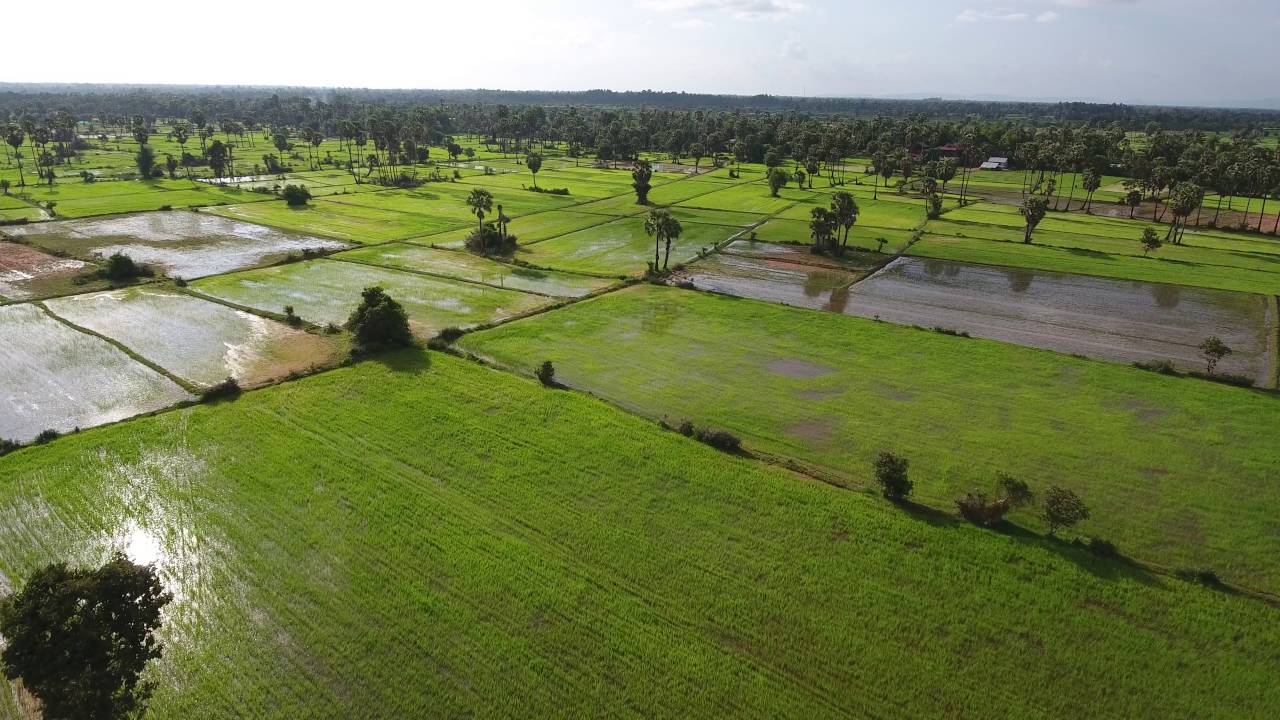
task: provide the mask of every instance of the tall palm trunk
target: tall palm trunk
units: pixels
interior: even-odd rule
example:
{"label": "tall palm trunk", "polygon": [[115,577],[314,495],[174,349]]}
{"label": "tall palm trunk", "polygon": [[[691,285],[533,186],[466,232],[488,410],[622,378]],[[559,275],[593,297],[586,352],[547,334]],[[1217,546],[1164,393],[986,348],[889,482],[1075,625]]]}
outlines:
{"label": "tall palm trunk", "polygon": [[1065,211],[1070,213],[1071,204],[1074,199],[1074,192],[1076,187],[1076,183],[1079,176],[1078,172],[1073,173],[1073,180],[1066,206]]}

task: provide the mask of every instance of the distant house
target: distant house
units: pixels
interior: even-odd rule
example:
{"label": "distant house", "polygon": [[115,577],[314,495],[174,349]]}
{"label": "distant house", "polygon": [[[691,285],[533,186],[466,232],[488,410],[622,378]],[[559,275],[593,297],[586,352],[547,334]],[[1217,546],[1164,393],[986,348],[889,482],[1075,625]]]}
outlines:
{"label": "distant house", "polygon": [[941,157],[958,157],[964,148],[960,145],[956,144],[945,144],[935,149]]}
{"label": "distant house", "polygon": [[987,161],[980,164],[980,169],[989,170],[1007,170],[1009,166],[1009,161],[1007,157],[989,157]]}

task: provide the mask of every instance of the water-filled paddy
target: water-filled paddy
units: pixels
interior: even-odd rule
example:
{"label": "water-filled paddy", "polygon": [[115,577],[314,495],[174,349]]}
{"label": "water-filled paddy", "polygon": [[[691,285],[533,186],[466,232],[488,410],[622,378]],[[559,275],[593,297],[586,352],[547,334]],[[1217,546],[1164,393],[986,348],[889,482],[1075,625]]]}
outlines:
{"label": "water-filled paddy", "polygon": [[103,424],[162,408],[191,397],[175,382],[138,362],[104,340],[68,327],[32,304],[19,304],[0,307],[0,365],[5,370],[0,379],[0,438],[27,442],[48,428],[61,432]]}
{"label": "water-filled paddy", "polygon": [[361,290],[370,286],[381,286],[406,309],[414,333],[424,337],[450,326],[464,327],[490,322],[530,310],[554,301],[544,296],[347,262],[321,260],[284,265],[205,279],[191,285],[198,292],[236,304],[279,314],[287,304],[303,319],[317,323],[344,324],[359,302]]}
{"label": "water-filled paddy", "polygon": [[211,386],[231,377],[243,385],[258,385],[315,367],[335,364],[341,357],[342,344],[337,338],[311,334],[265,318],[177,292],[150,287],[138,287],[62,298],[45,303],[53,313],[73,323],[111,338],[192,384]]}
{"label": "water-filled paddy", "polygon": [[108,256],[117,252],[125,253],[138,262],[156,266],[171,276],[191,279],[259,265],[305,249],[335,249],[346,247],[345,243],[307,235],[284,232],[273,228],[205,213],[181,211],[147,213],[106,218],[42,223],[12,228],[9,232],[43,248],[69,253],[79,257]]}
{"label": "water-filled paddy", "polygon": [[1267,383],[1274,360],[1275,317],[1272,304],[1263,296],[1236,292],[918,258],[901,258],[852,288],[844,313],[908,324],[946,327],[979,336],[1035,347],[1126,362],[1168,359],[1184,370],[1205,369],[1198,345],[1206,336],[1217,335],[1235,351],[1218,365],[1218,371],[1245,375]]}
{"label": "water-filled paddy", "polygon": [[613,281],[596,277],[529,268],[495,261],[466,252],[423,247],[417,245],[393,243],[344,252],[335,258],[370,263],[398,269],[404,269],[548,295],[563,297],[578,297],[610,285]]}

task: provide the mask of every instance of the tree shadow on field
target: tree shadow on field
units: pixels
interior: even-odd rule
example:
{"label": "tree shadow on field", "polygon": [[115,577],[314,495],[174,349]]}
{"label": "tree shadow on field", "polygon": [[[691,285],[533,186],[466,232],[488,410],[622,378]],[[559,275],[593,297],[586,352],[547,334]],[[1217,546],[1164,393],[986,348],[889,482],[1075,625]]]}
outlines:
{"label": "tree shadow on field", "polygon": [[953,527],[964,523],[964,521],[953,514],[937,508],[921,504],[908,500],[894,501],[894,505],[915,519],[922,521],[934,527]]}
{"label": "tree shadow on field", "polygon": [[378,363],[395,372],[415,375],[419,375],[429,370],[432,362],[430,354],[424,347],[412,347],[392,352],[382,353],[368,357],[369,361]]}
{"label": "tree shadow on field", "polygon": [[1062,558],[1069,561],[1098,578],[1105,580],[1132,580],[1144,585],[1163,589],[1167,586],[1156,574],[1138,565],[1122,554],[1106,557],[1092,553],[1078,541],[1069,541],[1057,537],[1039,534],[1028,529],[1011,523],[1006,522],[990,530],[1015,540],[1021,545],[1029,545],[1050,550]]}

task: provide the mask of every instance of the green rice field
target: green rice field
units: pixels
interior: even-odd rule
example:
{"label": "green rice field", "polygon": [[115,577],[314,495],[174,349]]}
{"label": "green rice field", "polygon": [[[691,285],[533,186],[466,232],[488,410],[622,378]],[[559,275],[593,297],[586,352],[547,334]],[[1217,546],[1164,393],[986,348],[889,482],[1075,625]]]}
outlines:
{"label": "green rice field", "polygon": [[1124,716],[1262,717],[1280,698],[1269,676],[1280,642],[1272,608],[1255,601],[1136,571],[1051,540],[914,517],[879,500],[722,454],[579,394],[547,391],[530,382],[443,355],[409,352],[249,394],[232,403],[191,408],[93,431],[1,458],[0,514],[0,572],[11,579],[52,558],[97,562],[113,546],[154,561],[175,596],[162,633],[167,653],[146,674],[158,684],[149,715],[158,718],[415,716],[464,714],[641,717],[922,715],[946,706],[984,715],[1080,717],[1101,706]]}

